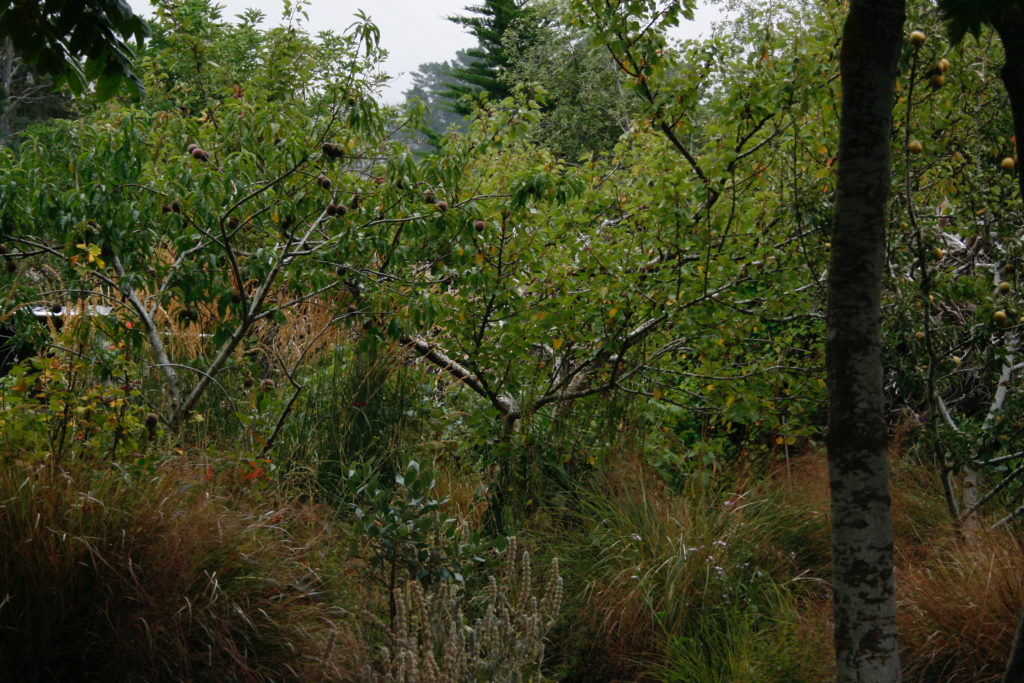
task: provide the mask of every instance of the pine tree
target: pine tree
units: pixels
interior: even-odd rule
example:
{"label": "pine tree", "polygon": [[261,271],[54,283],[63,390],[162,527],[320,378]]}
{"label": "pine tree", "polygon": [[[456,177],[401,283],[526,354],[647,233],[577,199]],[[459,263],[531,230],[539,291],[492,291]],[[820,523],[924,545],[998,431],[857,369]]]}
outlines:
{"label": "pine tree", "polygon": [[484,92],[488,98],[499,100],[511,95],[511,86],[501,80],[501,74],[510,67],[510,55],[521,51],[524,45],[509,46],[504,43],[510,29],[516,28],[515,39],[519,44],[529,42],[534,28],[539,28],[539,18],[527,5],[525,0],[484,0],[483,4],[468,6],[469,16],[449,16],[449,20],[466,28],[478,41],[478,46],[466,51],[469,61],[468,66],[451,70],[451,76],[459,82],[449,86],[439,94],[451,102],[451,108],[458,113],[468,114],[473,107],[462,99],[467,96],[475,97]]}

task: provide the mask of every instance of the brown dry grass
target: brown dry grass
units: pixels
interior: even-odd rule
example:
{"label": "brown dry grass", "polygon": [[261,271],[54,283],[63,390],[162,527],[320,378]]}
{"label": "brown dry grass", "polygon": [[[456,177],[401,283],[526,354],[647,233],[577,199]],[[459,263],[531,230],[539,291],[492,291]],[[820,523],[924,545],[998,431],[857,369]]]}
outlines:
{"label": "brown dry grass", "polygon": [[[947,513],[938,474],[927,467],[895,457],[891,460],[894,545],[896,553],[896,582],[904,680],[925,683],[983,682],[1000,680],[1024,600],[1024,549],[1020,540],[1008,531],[981,531],[964,538]],[[790,477],[783,472],[776,477],[795,494],[827,515],[829,502],[827,463],[823,455],[794,459]],[[802,603],[798,628],[806,638],[814,638],[826,645],[821,656],[831,658],[831,606],[827,593],[820,600]]]}
{"label": "brown dry grass", "polygon": [[1024,602],[1024,549],[1019,540],[1006,532],[986,530],[974,533],[967,539],[950,539],[932,551],[928,557],[901,563],[897,573],[903,665],[906,679],[932,683],[1000,681],[1011,647],[1017,620]]}
{"label": "brown dry grass", "polygon": [[174,681],[356,680],[367,653],[356,631],[348,627],[344,613],[323,599],[324,582],[315,566],[311,542],[324,532],[315,510],[276,510],[266,513],[233,503],[229,506],[213,491],[192,486],[172,472],[137,480],[115,472],[70,474],[41,468],[29,470],[9,466],[0,473],[0,582],[7,596],[0,610],[0,677],[4,680],[127,680]]}

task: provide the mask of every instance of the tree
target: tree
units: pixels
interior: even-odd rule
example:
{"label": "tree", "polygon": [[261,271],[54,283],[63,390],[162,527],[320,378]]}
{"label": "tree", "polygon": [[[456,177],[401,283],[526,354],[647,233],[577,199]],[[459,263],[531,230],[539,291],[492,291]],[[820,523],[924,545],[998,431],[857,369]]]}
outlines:
{"label": "tree", "polygon": [[441,94],[450,101],[453,110],[464,115],[470,113],[473,107],[462,99],[484,93],[492,100],[501,100],[511,95],[511,87],[501,79],[502,73],[510,67],[511,60],[508,48],[504,43],[507,32],[517,27],[517,40],[525,44],[531,40],[531,30],[536,27],[532,12],[523,0],[484,0],[483,4],[466,7],[470,16],[450,16],[450,20],[466,28],[478,41],[478,46],[467,50],[466,54],[471,60],[467,66],[454,68],[450,73],[460,83],[448,86]]}
{"label": "tree", "polygon": [[471,60],[465,51],[459,51],[454,59],[444,62],[422,63],[412,75],[412,87],[404,93],[407,107],[424,107],[423,119],[419,123],[417,132],[427,139],[413,141],[414,148],[422,152],[436,148],[441,136],[452,126],[465,129],[466,123],[463,115],[452,110],[441,94],[449,87],[458,83],[452,74],[455,70],[468,68]]}
{"label": "tree", "polygon": [[[1008,96],[1013,120],[1016,148],[1019,153],[1024,134],[1024,6],[1012,0],[990,0],[986,2],[966,2],[962,0],[939,0],[939,4],[949,23],[951,36],[954,43],[961,42],[967,32],[972,32],[977,38],[983,24],[988,24],[998,32],[1005,54],[1005,61],[1000,73]],[[1024,673],[1024,611],[1022,611],[1017,628],[1017,633],[1004,676],[1004,683],[1020,680]],[[1017,162],[1013,168],[1017,176],[1020,198],[1024,199],[1024,168],[1015,155],[1013,159]],[[1015,517],[1024,512],[1024,506],[1020,506],[1009,518]],[[979,493],[972,513],[983,501]],[[997,487],[1001,488],[1010,481],[1009,477]],[[1005,387],[1009,380],[1008,372],[1006,381],[1001,383],[1001,387]],[[1008,366],[1012,366],[1013,356],[1011,351]]]}
{"label": "tree", "polygon": [[96,81],[96,95],[102,99],[114,95],[123,81],[128,80],[137,92],[141,92],[142,84],[133,67],[133,53],[127,42],[134,37],[140,47],[148,32],[147,23],[134,13],[124,0],[52,0],[48,2],[7,0],[0,4],[0,38],[10,39],[15,51],[40,74],[51,77],[58,86],[66,85],[75,93],[81,93],[89,82]]}
{"label": "tree", "polygon": [[881,308],[882,276],[886,253],[885,229],[887,200],[890,187],[890,140],[893,103],[905,10],[905,0],[854,0],[846,20],[841,50],[842,106],[832,249],[828,278],[829,294],[827,343],[829,418],[827,440],[832,498],[833,555],[833,592],[837,677],[839,681],[899,681],[900,675],[896,620],[887,433],[882,383]]}
{"label": "tree", "polygon": [[[153,406],[167,426],[181,428],[225,369],[242,370],[240,349],[288,313],[321,297],[329,307],[342,305],[336,294],[346,282],[333,269],[357,268],[391,240],[354,240],[342,224],[375,224],[396,204],[375,189],[393,150],[374,96],[379,53],[373,24],[359,22],[345,35],[322,34],[317,42],[293,26],[259,30],[252,19],[233,26],[220,23],[209,3],[196,2],[159,11],[157,37],[146,57],[147,96],[137,105],[105,105],[77,121],[55,122],[28,135],[16,154],[2,157],[5,248],[10,305],[41,300],[82,310],[91,296],[115,306],[114,315],[94,322],[141,360],[137,382],[161,386]],[[103,373],[104,347],[87,344],[82,351]],[[282,365],[291,379],[303,352],[287,364],[270,354],[268,366]],[[199,345],[189,350],[181,338],[192,337]]]}
{"label": "tree", "polygon": [[32,71],[24,61],[18,56],[10,39],[5,39],[0,46],[0,145],[6,144],[12,135],[31,123],[59,116],[65,113],[69,99],[65,93],[55,92],[52,79],[40,76]]}
{"label": "tree", "polygon": [[[543,19],[541,28],[517,24],[506,33],[504,44],[512,62],[499,78],[510,85],[525,84],[539,88],[540,99],[544,102],[541,119],[534,134],[539,145],[547,147],[559,157],[573,162],[586,153],[610,154],[619,138],[628,131],[632,122],[640,113],[640,103],[630,90],[619,67],[603,48],[594,46],[586,29],[559,21],[566,8],[564,2],[534,5],[534,12]],[[520,30],[529,31],[529,39],[519,39]]]}
{"label": "tree", "polygon": [[[434,265],[430,327],[410,328],[404,338],[412,350],[484,401],[491,431],[481,430],[483,463],[498,470],[501,496],[515,483],[514,467],[545,467],[531,458],[531,444],[570,432],[571,405],[588,405],[601,433],[615,433],[599,415],[601,406],[640,395],[639,410],[678,433],[685,456],[664,452],[665,469],[679,471],[698,450],[710,461],[733,456],[759,438],[786,447],[812,432],[821,399],[820,335],[824,304],[822,274],[826,249],[834,125],[815,105],[833,102],[836,95],[816,79],[828,80],[832,40],[827,27],[794,10],[783,28],[764,29],[771,12],[750,15],[759,43],[748,47],[729,35],[670,54],[662,30],[636,35],[652,18],[627,14],[626,4],[595,2],[580,8],[579,23],[600,32],[633,91],[654,96],[609,157],[562,163],[535,142],[535,127],[543,118],[542,107],[522,94],[481,110],[466,136],[450,136],[431,164],[445,170],[442,199],[452,207],[467,187],[489,199],[458,203],[467,224],[451,226],[450,255]],[[814,35],[813,50],[796,37]],[[547,466],[571,468],[565,461],[547,461]]]}

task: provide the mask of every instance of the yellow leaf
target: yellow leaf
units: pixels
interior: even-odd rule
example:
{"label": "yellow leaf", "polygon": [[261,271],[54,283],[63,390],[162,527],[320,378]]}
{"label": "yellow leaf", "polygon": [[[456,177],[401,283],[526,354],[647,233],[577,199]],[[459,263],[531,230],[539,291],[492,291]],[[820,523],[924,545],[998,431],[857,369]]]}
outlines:
{"label": "yellow leaf", "polygon": [[735,401],[735,397],[733,396],[728,396],[725,402],[725,406],[728,407],[732,405]]}
{"label": "yellow leaf", "polygon": [[479,252],[474,256],[474,260],[479,266],[479,264],[483,264],[484,260],[484,256],[483,253]]}
{"label": "yellow leaf", "polygon": [[609,317],[614,317],[617,313],[618,309],[614,307],[610,309],[608,313]]}
{"label": "yellow leaf", "polygon": [[663,394],[662,393],[659,389],[655,389],[652,394],[654,399],[656,400],[660,400]]}
{"label": "yellow leaf", "polygon": [[561,338],[557,338],[552,341],[552,345],[555,350],[559,350],[562,346],[563,342]]}
{"label": "yellow leaf", "polygon": [[588,456],[586,460],[589,465],[594,466],[596,463],[596,457],[592,455]]}

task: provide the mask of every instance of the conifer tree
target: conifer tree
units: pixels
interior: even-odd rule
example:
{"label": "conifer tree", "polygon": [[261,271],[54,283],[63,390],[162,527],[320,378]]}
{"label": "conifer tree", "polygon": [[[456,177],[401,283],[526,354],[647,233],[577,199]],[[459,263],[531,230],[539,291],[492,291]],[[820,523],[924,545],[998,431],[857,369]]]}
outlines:
{"label": "conifer tree", "polygon": [[484,93],[491,99],[503,99],[511,94],[511,87],[500,78],[501,74],[510,67],[510,55],[521,50],[522,44],[515,46],[517,50],[509,50],[504,40],[510,29],[516,28],[515,39],[520,43],[530,42],[533,28],[539,28],[539,20],[523,0],[484,0],[483,4],[467,6],[468,16],[449,16],[449,20],[462,26],[477,38],[478,45],[466,51],[469,61],[469,66],[453,69],[450,74],[459,82],[449,86],[439,94],[451,102],[452,110],[467,115],[473,107],[462,99],[467,95],[471,97]]}

